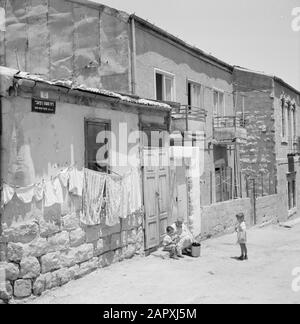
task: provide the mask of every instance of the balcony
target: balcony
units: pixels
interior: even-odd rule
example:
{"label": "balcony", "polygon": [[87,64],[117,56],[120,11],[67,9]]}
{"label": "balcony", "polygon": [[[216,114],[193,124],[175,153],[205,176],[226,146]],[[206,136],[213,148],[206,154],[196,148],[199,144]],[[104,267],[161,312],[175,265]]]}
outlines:
{"label": "balcony", "polygon": [[172,117],[175,122],[177,127],[182,129],[183,130],[191,130],[192,127],[193,129],[193,124],[195,124],[195,122],[200,122],[204,124],[206,122],[207,112],[204,108],[195,107],[187,105],[181,105],[180,107],[174,108],[173,107],[172,113]]}
{"label": "balcony", "polygon": [[226,116],[224,117],[214,117],[213,122],[213,128],[214,140],[218,142],[218,144],[231,144],[234,142],[241,142],[246,141],[247,137],[246,122],[244,118],[233,116]]}

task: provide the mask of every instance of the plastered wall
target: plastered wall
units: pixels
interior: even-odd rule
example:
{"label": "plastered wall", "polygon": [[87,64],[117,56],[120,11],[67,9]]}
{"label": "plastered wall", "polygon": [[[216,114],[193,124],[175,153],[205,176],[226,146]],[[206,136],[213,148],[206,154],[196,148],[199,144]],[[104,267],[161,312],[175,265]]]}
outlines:
{"label": "plastered wall", "polygon": [[[143,224],[144,214],[142,209],[122,220],[114,226],[110,227],[105,224],[104,214],[100,225],[86,226],[79,221],[82,210],[82,198],[74,195],[63,188],[64,203],[45,207],[43,203],[34,200],[26,205],[16,196],[1,210],[2,229],[1,242],[1,271],[5,271],[6,289],[0,288],[0,299],[8,302],[13,298],[19,299],[42,294],[45,290],[64,285],[71,280],[79,278],[95,270],[144,252],[144,231]],[[135,108],[130,113],[126,107],[119,107],[118,111],[112,110],[110,104],[98,100],[86,98],[85,104],[78,98],[61,97],[57,102],[56,114],[52,115],[31,112],[31,94],[23,93],[19,96],[2,98],[3,124],[1,164],[4,181],[13,186],[24,186],[40,182],[42,178],[49,181],[62,167],[76,164],[77,169],[84,167],[84,119],[103,119],[111,121],[111,128],[118,138],[119,132],[119,123],[127,122],[128,132],[138,130],[139,118]],[[120,174],[129,170],[128,167],[112,169]]]}
{"label": "plastered wall", "polygon": [[6,26],[6,31],[0,31],[0,64],[5,66],[40,75],[48,80],[69,80],[92,87],[101,87],[106,89],[128,93],[130,92],[130,63],[128,14],[100,5],[91,7],[74,1],[60,0],[0,0],[0,7],[5,8]]}

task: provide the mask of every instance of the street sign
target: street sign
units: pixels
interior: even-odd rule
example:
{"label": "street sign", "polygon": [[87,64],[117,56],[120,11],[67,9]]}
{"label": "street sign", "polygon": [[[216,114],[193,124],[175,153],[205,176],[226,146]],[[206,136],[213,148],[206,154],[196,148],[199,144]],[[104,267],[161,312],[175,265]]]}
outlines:
{"label": "street sign", "polygon": [[32,112],[42,113],[51,114],[55,114],[56,112],[56,103],[57,102],[48,100],[40,99],[34,99],[33,97],[32,102]]}

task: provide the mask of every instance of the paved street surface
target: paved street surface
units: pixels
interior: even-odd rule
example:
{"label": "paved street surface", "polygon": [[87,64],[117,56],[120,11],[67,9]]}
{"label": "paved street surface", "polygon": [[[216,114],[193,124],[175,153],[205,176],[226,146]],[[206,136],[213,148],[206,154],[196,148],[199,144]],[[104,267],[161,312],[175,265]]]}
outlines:
{"label": "paved street surface", "polygon": [[42,304],[79,303],[106,304],[110,303],[133,304],[146,303],[150,304],[157,303],[191,303],[195,304],[208,303],[300,303],[300,293],[293,292],[291,288],[293,279],[292,270],[296,267],[300,267],[300,225],[296,225],[291,229],[275,226],[249,230],[249,254],[250,260],[246,262],[237,261],[232,258],[240,255],[239,247],[235,243],[235,235],[230,235],[207,241],[203,243],[202,258],[194,259],[187,257],[181,261],[171,260],[164,260],[158,257],[137,258],[113,265],[108,268],[99,270],[82,279],[71,282],[63,287],[47,292],[41,297],[30,302]]}

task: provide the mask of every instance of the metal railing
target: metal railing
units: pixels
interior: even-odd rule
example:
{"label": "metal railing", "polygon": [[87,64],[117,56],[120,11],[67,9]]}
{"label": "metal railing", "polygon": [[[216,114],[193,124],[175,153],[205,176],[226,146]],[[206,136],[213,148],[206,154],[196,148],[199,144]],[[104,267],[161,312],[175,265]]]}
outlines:
{"label": "metal railing", "polygon": [[244,118],[235,116],[227,116],[223,117],[215,117],[213,118],[213,122],[214,128],[245,128],[246,126],[246,121]]}
{"label": "metal railing", "polygon": [[206,120],[207,115],[207,111],[205,109],[197,107],[187,105],[183,105],[178,108],[173,109],[172,113],[172,117],[175,119],[180,119],[193,120],[205,122]]}

